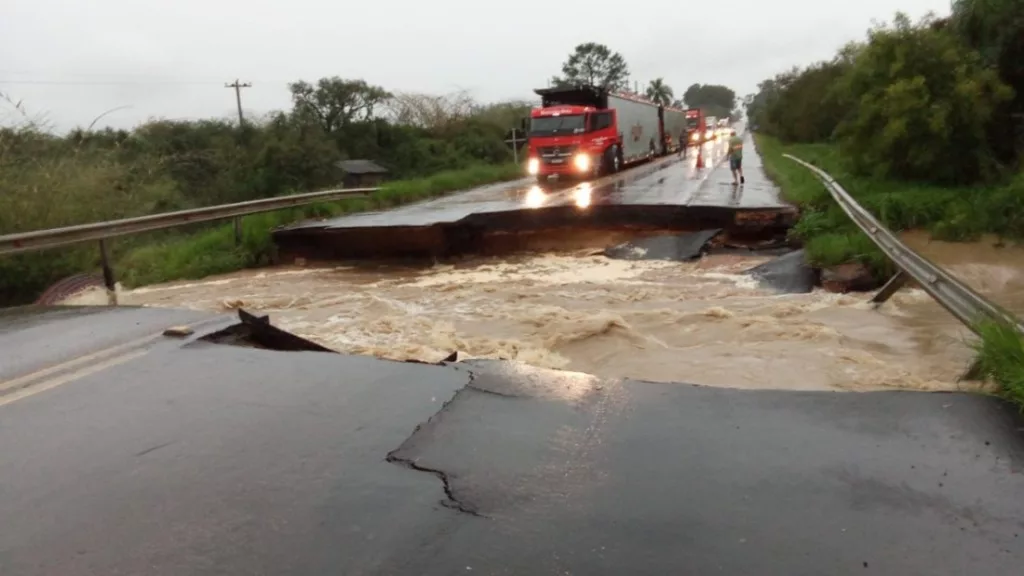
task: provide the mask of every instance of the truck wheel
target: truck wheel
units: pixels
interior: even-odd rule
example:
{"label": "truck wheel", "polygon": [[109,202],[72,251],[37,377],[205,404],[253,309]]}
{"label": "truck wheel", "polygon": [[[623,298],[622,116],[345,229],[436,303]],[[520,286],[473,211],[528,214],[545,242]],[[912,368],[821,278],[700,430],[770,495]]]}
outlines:
{"label": "truck wheel", "polygon": [[607,150],[606,151],[604,157],[605,174],[615,174],[621,169],[620,158],[618,151],[618,147],[614,145]]}
{"label": "truck wheel", "polygon": [[617,146],[612,146],[605,152],[602,163],[603,167],[603,172],[607,174],[613,174],[618,173],[621,168],[620,157]]}

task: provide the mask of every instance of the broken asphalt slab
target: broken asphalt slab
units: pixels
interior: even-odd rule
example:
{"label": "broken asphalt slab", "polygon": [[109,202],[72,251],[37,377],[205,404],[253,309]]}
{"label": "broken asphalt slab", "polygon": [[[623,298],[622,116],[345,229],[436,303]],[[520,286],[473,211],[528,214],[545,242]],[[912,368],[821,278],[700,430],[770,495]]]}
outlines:
{"label": "broken asphalt slab", "polygon": [[633,381],[609,381],[582,374],[535,369],[520,364],[473,362],[462,368],[474,371],[473,381],[395,453],[427,469],[443,471],[451,498],[488,521],[462,525],[408,557],[427,574],[444,574],[471,568],[474,572],[522,574],[668,574],[680,571],[696,574],[865,574],[914,574],[1015,573],[1024,554],[1024,505],[1018,496],[1024,488],[1021,420],[1010,405],[982,396],[904,392],[847,393],[752,391]]}
{"label": "broken asphalt slab", "polygon": [[801,249],[785,254],[765,263],[749,269],[745,273],[757,280],[760,287],[767,288],[782,293],[811,293],[819,280],[816,272],[806,261],[805,251]]}
{"label": "broken asphalt slab", "polygon": [[639,239],[610,247],[604,250],[603,254],[609,258],[625,260],[658,260],[689,261],[700,257],[706,250],[711,240],[721,233],[721,228],[688,233],[656,236]]}
{"label": "broken asphalt slab", "polygon": [[0,515],[17,520],[0,525],[0,574],[38,574],[381,574],[726,574],[1016,574],[1024,558],[1024,440],[1020,415],[998,399],[962,394],[749,391],[621,380],[533,368],[519,363],[471,360],[443,367],[308,351],[282,352],[235,346],[189,346],[176,339],[161,339],[146,354],[0,407]]}

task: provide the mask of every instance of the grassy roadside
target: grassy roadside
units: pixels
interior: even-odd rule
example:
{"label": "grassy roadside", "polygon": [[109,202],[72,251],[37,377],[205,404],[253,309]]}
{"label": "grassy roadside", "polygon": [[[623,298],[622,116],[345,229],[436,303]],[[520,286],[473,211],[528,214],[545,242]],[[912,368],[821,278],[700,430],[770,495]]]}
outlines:
{"label": "grassy roadside", "polygon": [[[1024,177],[1019,177],[1004,186],[984,188],[949,188],[889,181],[852,176],[841,163],[837,146],[828,144],[786,145],[769,136],[755,135],[766,173],[780,187],[785,198],[801,209],[801,219],[791,232],[803,242],[811,265],[825,267],[850,262],[861,262],[869,266],[878,279],[882,280],[892,271],[884,256],[867,236],[862,233],[834,203],[817,178],[808,170],[782,156],[787,153],[817,165],[830,174],[860,203],[892,230],[928,229],[936,240],[969,241],[985,233],[994,233],[1003,238],[1024,239]],[[987,322],[978,326],[979,339],[974,343],[980,374],[998,385],[1003,396],[1024,409],[1024,341],[1013,327]]]}
{"label": "grassy roadside", "polygon": [[834,202],[812,172],[781,156],[787,153],[813,163],[832,175],[861,204],[892,230],[928,229],[935,239],[951,241],[970,241],[985,233],[993,233],[1003,238],[1024,239],[1024,174],[1004,186],[947,188],[925,184],[898,182],[851,175],[841,161],[838,146],[830,144],[807,144],[787,145],[770,136],[755,135],[766,173],[780,186],[785,198],[801,209],[801,219],[791,232],[804,243],[812,266],[826,267],[849,262],[863,262],[882,279],[890,272],[888,263],[871,241],[855,226]]}
{"label": "grassy roadside", "polygon": [[999,386],[1002,396],[1018,405],[1024,412],[1024,340],[1013,327],[993,322],[984,322],[978,325],[980,339],[973,344],[977,355],[976,360],[980,375],[994,382]]}
{"label": "grassy roadside", "polygon": [[461,170],[441,172],[426,178],[389,182],[370,198],[345,200],[247,216],[242,219],[242,238],[240,244],[235,245],[233,225],[229,223],[197,233],[175,237],[132,249],[119,258],[114,267],[119,281],[130,287],[176,280],[193,279],[269,264],[274,252],[271,231],[276,227],[304,219],[332,217],[352,213],[390,208],[488,184],[517,179],[523,176],[522,167],[513,164],[479,166]]}

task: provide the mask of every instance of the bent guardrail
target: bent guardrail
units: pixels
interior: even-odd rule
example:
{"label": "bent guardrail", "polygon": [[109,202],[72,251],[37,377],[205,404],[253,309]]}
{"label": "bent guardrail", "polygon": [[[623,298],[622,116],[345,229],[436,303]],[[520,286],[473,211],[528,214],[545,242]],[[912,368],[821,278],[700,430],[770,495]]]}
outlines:
{"label": "bent guardrail", "polygon": [[234,203],[117,220],[5,235],[0,236],[0,256],[47,249],[94,241],[99,242],[104,279],[107,289],[113,294],[115,283],[105,240],[115,237],[176,227],[184,225],[230,219],[234,218],[236,242],[240,237],[240,217],[249,215],[316,203],[356,197],[364,197],[375,192],[380,188],[354,188],[350,189],[335,189]]}
{"label": "bent guardrail", "polygon": [[819,178],[838,205],[900,270],[878,294],[874,301],[882,302],[894,293],[905,281],[908,276],[917,282],[923,290],[972,331],[977,331],[977,322],[984,319],[1003,323],[1015,328],[1024,335],[1024,326],[1018,318],[984,297],[955,277],[905,245],[870,213],[858,204],[828,173],[805,161],[785,153],[785,157],[800,164],[812,172]]}

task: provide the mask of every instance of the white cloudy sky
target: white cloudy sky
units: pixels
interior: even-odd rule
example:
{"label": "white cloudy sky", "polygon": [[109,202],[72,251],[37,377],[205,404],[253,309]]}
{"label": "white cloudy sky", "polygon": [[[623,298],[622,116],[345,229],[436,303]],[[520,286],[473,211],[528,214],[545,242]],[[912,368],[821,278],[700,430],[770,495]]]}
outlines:
{"label": "white cloudy sky", "polygon": [[[34,113],[43,113],[57,130],[88,123],[102,112],[121,106],[98,123],[127,128],[149,117],[193,118],[234,114],[234,93],[223,84],[237,77],[254,85],[243,91],[243,108],[258,113],[289,106],[286,82],[332,75],[364,79],[392,90],[445,93],[467,88],[479,99],[532,98],[532,89],[544,85],[576,43],[591,41],[604,43],[625,55],[635,79],[642,81],[661,76],[679,91],[694,82],[727,84],[741,95],[753,91],[758,81],[790,66],[826,58],[848,40],[861,38],[873,19],[888,20],[899,9],[917,18],[929,11],[948,14],[950,0],[772,0],[736,0],[716,2],[685,0],[648,0],[633,3],[608,0],[523,0],[489,3],[478,0],[340,0],[8,0],[0,14],[0,90]],[[0,121],[11,121],[10,106],[0,104]],[[622,6],[636,6],[623,14]]]}

